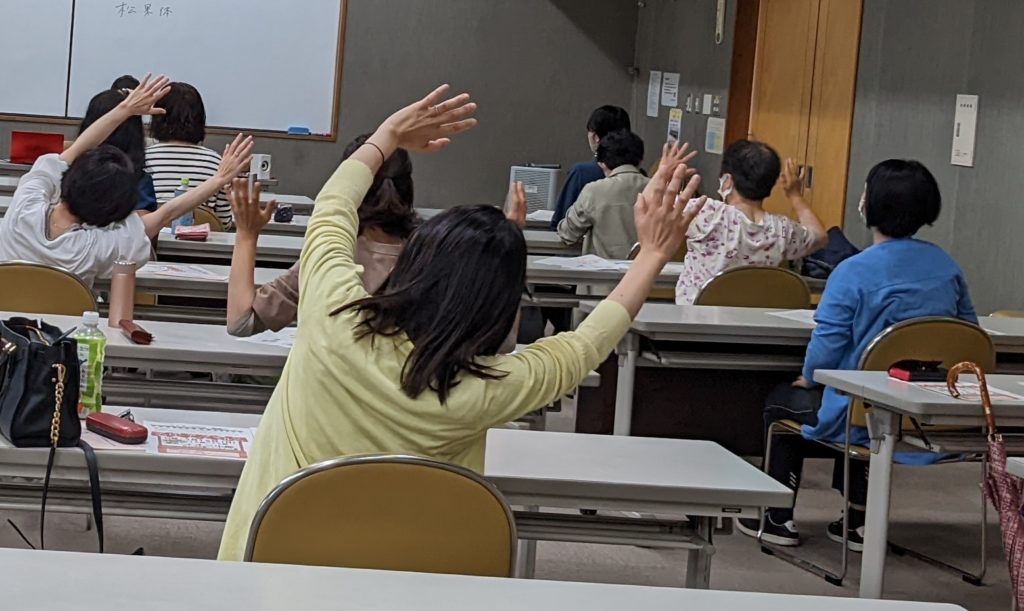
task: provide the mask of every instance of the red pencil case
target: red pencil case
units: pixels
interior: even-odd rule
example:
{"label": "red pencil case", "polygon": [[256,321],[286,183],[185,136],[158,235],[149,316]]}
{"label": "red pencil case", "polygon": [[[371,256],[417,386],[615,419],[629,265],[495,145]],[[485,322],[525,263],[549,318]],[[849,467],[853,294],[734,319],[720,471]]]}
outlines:
{"label": "red pencil case", "polygon": [[105,413],[91,413],[86,419],[86,425],[87,429],[101,436],[106,437],[120,443],[132,445],[145,443],[148,437],[148,430],[147,428],[128,419]]}

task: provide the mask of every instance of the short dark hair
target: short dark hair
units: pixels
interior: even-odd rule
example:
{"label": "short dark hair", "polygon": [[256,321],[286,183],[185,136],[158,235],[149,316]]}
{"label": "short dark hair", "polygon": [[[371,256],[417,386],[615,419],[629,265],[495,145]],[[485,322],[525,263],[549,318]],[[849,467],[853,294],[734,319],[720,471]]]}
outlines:
{"label": "short dark hair", "polygon": [[941,194],[936,180],[927,168],[919,162],[911,160],[890,159],[874,166],[867,175],[865,196],[865,217],[867,225],[892,238],[903,238],[913,236],[925,225],[932,225],[938,218],[941,211]]}
{"label": "short dark hair", "polygon": [[768,197],[778,180],[781,172],[781,164],[779,156],[771,146],[761,142],[749,140],[739,140],[728,147],[724,153],[721,165],[721,174],[731,174],[736,191],[745,198],[757,201]]}
{"label": "short dark hair", "polygon": [[205,140],[206,112],[202,97],[196,88],[186,83],[171,82],[169,94],[156,103],[156,107],[167,110],[165,114],[152,116],[150,128],[152,136],[160,142],[177,141],[197,144]]}
{"label": "short dark hair", "polygon": [[[407,150],[398,148],[385,162],[375,176],[372,184],[358,209],[360,235],[366,228],[376,227],[388,235],[406,239],[418,225],[419,219],[413,208],[414,194],[411,160]],[[372,134],[363,134],[351,141],[346,147],[343,153],[343,159],[347,159],[366,142]]]}
{"label": "short dark hair", "polygon": [[[137,180],[141,180],[145,165],[145,133],[141,117],[133,116],[122,122],[104,142],[117,148],[124,152],[131,161],[135,169]],[[118,90],[106,90],[98,94],[91,99],[85,115],[80,125],[79,135],[91,125],[119,105],[125,98],[125,94]]]}
{"label": "short dark hair", "polygon": [[457,206],[426,221],[410,237],[385,283],[371,296],[340,307],[332,315],[353,309],[363,317],[357,328],[358,339],[406,335],[412,346],[402,370],[400,384],[406,395],[413,398],[428,390],[436,392],[441,403],[445,402],[463,374],[485,379],[499,379],[507,374],[478,362],[478,357],[496,355],[513,327],[525,288],[527,251],[523,233],[494,205]]}
{"label": "short dark hair", "polygon": [[136,209],[138,195],[138,183],[134,165],[124,152],[113,146],[104,144],[81,155],[63,175],[61,183],[61,197],[70,211],[85,224],[101,227],[126,219]]}
{"label": "short dark hair", "polygon": [[613,131],[626,130],[631,130],[630,118],[628,112],[624,109],[620,107],[611,105],[604,105],[594,110],[589,117],[586,128],[588,132],[594,132],[600,140]]}
{"label": "short dark hair", "polygon": [[596,152],[596,160],[611,170],[623,165],[629,165],[638,166],[642,163],[644,155],[644,142],[639,136],[627,130],[618,130],[610,133],[601,139]]}
{"label": "short dark hair", "polygon": [[140,85],[140,81],[132,75],[124,75],[114,80],[111,86],[111,89],[118,90],[128,89],[132,90],[136,88]]}

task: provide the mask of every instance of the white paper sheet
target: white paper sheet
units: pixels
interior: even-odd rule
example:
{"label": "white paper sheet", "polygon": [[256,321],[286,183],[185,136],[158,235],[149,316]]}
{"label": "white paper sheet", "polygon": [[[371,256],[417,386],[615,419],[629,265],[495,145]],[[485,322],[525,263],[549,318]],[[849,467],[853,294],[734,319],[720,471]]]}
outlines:
{"label": "white paper sheet", "polygon": [[648,117],[657,118],[659,113],[659,97],[661,92],[662,72],[653,70],[650,73],[648,89],[646,113]]}
{"label": "white paper sheet", "polygon": [[149,263],[138,270],[137,275],[142,276],[154,276],[199,279],[215,281],[228,281],[228,275],[216,272],[200,265],[159,263]]}
{"label": "white paper sheet", "polygon": [[666,72],[663,76],[661,91],[661,105],[669,107],[674,107],[678,106],[678,94],[680,78],[680,74]]}
{"label": "white paper sheet", "polygon": [[707,126],[705,146],[705,151],[708,153],[721,155],[724,151],[725,131],[725,119],[718,117],[709,117],[707,121]]}
{"label": "white paper sheet", "polygon": [[569,270],[598,271],[623,271],[628,268],[631,263],[630,261],[617,261],[604,259],[595,255],[584,255],[577,257],[551,257],[536,261],[537,265]]}
{"label": "white paper sheet", "polygon": [[245,341],[253,343],[282,347],[289,349],[294,345],[297,331],[297,327],[287,327],[277,332],[271,331],[267,331],[247,337],[239,338],[239,341]]}
{"label": "white paper sheet", "polygon": [[[981,402],[980,386],[975,382],[957,382],[957,388],[960,393],[960,399],[964,401],[979,403]],[[1024,401],[1024,396],[1000,389],[989,386],[989,395],[993,403],[1000,402],[1013,402]],[[942,382],[913,382],[912,384],[926,390],[948,396],[950,394],[946,383]]]}
{"label": "white paper sheet", "polygon": [[793,310],[768,312],[769,315],[794,321],[809,324],[812,326],[817,326],[813,319],[815,311],[813,310],[806,309],[804,310]]}
{"label": "white paper sheet", "polygon": [[163,423],[146,421],[145,425],[149,431],[149,438],[146,445],[146,453],[159,454],[196,456],[213,458],[246,459],[253,441],[252,429],[181,423]]}
{"label": "white paper sheet", "polygon": [[545,210],[537,210],[526,215],[527,220],[533,221],[544,222],[550,222],[553,218],[554,214],[553,210]]}

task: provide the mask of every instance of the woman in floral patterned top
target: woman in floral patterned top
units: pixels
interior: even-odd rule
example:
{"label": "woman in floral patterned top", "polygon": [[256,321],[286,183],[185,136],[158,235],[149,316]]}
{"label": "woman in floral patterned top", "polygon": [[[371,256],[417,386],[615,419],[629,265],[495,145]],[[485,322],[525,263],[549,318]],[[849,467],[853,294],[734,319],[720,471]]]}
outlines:
{"label": "woman in floral patterned top", "polygon": [[[719,189],[722,201],[709,199],[688,230],[684,268],[676,287],[676,304],[692,304],[706,282],[722,271],[738,266],[776,266],[787,260],[800,258],[823,247],[827,239],[827,232],[818,218],[802,198],[803,172],[797,172],[795,162],[788,158],[783,170],[776,152],[767,144],[742,139],[725,150],[722,164]],[[781,177],[782,186],[793,207],[798,223],[785,216],[765,212],[763,203]]]}

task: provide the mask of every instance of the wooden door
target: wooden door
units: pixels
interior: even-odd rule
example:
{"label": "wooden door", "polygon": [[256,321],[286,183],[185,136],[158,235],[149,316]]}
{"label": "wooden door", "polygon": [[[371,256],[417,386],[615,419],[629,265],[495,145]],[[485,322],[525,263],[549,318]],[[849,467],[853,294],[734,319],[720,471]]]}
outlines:
{"label": "wooden door", "polygon": [[[775,148],[783,159],[791,157],[811,169],[805,198],[827,227],[841,226],[843,221],[861,24],[862,0],[761,0],[752,93],[749,137],[766,142]],[[779,188],[764,206],[773,213],[792,214],[791,207]]]}

